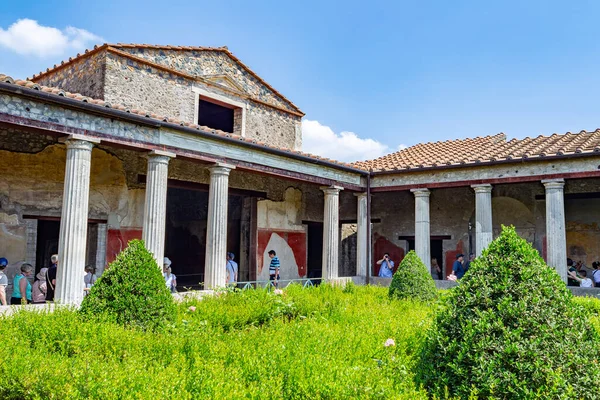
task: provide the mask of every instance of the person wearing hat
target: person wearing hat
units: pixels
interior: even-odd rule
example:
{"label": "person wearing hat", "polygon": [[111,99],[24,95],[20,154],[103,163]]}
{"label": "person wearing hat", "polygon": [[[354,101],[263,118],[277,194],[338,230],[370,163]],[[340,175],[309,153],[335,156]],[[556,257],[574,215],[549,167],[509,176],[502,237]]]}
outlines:
{"label": "person wearing hat", "polygon": [[32,300],[34,304],[45,304],[46,300],[47,284],[46,280],[46,276],[48,269],[45,267],[40,270],[36,276],[36,279],[32,286]]}
{"label": "person wearing hat", "polygon": [[5,274],[4,271],[6,268],[8,264],[8,260],[6,258],[2,257],[1,259],[0,257],[0,303],[3,307],[4,306],[8,305],[6,297],[6,289],[8,285],[8,278]]}
{"label": "person wearing hat", "polygon": [[177,292],[176,288],[177,284],[176,281],[176,277],[171,271],[171,261],[168,257],[164,257],[163,266],[163,275],[165,280],[166,286],[172,294]]}
{"label": "person wearing hat", "polygon": [[456,277],[456,279],[461,279],[464,275],[466,271],[463,264],[464,258],[464,254],[461,253],[456,256],[456,260],[453,264],[453,273]]}
{"label": "person wearing hat", "polygon": [[227,283],[231,285],[235,285],[237,283],[238,277],[238,264],[234,261],[233,261],[235,256],[233,252],[228,252],[226,255],[226,261],[227,279]]}

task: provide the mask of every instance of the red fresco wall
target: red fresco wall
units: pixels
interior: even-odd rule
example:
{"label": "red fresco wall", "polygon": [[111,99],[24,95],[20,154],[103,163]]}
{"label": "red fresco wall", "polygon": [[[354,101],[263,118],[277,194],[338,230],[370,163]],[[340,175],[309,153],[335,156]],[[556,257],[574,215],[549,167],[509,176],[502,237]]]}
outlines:
{"label": "red fresco wall", "polygon": [[131,240],[136,239],[142,239],[142,229],[134,228],[125,228],[123,229],[109,229],[107,235],[106,256],[106,260],[107,264],[112,262],[121,251],[127,247],[127,243]]}
{"label": "red fresco wall", "polygon": [[307,237],[305,232],[289,231],[283,231],[263,229],[258,230],[257,266],[258,270],[257,275],[260,275],[263,267],[263,257],[272,234],[274,233],[283,238],[293,251],[296,262],[298,266],[298,276],[303,277],[307,275]]}
{"label": "red fresco wall", "polygon": [[446,252],[445,265],[446,270],[443,279],[447,279],[445,278],[452,273],[452,267],[457,255],[463,253],[464,255],[464,245],[462,240],[460,240],[457,244],[456,249],[454,250],[449,250]]}
{"label": "red fresco wall", "polygon": [[391,261],[394,261],[395,266],[393,272],[395,273],[399,265],[403,259],[405,255],[405,251],[403,248],[399,247],[385,238],[385,237],[375,233],[374,238],[375,238],[374,247],[374,253],[372,257],[373,263],[373,276],[378,276],[380,267],[381,266],[375,263],[382,258],[384,253],[389,253]]}

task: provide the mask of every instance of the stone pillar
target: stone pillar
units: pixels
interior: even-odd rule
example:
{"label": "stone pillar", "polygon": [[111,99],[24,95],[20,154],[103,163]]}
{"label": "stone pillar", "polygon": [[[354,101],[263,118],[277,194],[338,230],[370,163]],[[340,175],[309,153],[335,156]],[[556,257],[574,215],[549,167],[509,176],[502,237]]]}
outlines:
{"label": "stone pillar", "polygon": [[547,264],[551,267],[555,268],[565,283],[567,282],[567,264],[565,219],[564,198],[564,179],[550,179],[548,180],[541,180],[545,187],[546,195],[546,232]]}
{"label": "stone pillar", "polygon": [[344,189],[337,186],[321,187],[325,195],[324,208],[323,237],[322,274],[322,278],[328,281],[338,279],[339,249],[339,192]]}
{"label": "stone pillar", "polygon": [[96,275],[99,277],[104,271],[105,266],[106,262],[106,250],[108,229],[108,225],[105,223],[99,223],[97,228],[97,242],[96,265]]}
{"label": "stone pillar", "polygon": [[411,189],[411,191],[415,197],[415,251],[429,271],[431,262],[430,247],[430,218],[429,201],[430,191],[425,188],[421,189]]}
{"label": "stone pillar", "polygon": [[142,238],[148,251],[152,253],[161,271],[163,267],[166,221],[166,208],[167,194],[168,172],[168,165],[171,158],[175,157],[175,154],[158,150],[154,150],[148,154],[147,177],[145,195],[145,206],[143,220]]}
{"label": "stone pillar", "polygon": [[470,185],[474,190],[476,195],[475,224],[476,237],[475,240],[475,254],[478,258],[484,249],[489,245],[493,238],[492,221],[492,202],[491,197],[492,185],[488,184],[480,184],[478,185]]}
{"label": "stone pillar", "polygon": [[204,288],[210,290],[226,286],[226,273],[227,231],[228,191],[228,180],[230,172],[234,167],[226,164],[218,163],[210,168],[210,181],[206,241],[206,256],[204,282]]}
{"label": "stone pillar", "polygon": [[357,276],[365,277],[367,272],[368,258],[368,253],[367,255],[369,241],[367,235],[367,225],[369,222],[367,218],[367,193],[355,193],[357,200],[357,236],[356,259],[357,260],[356,271]]}
{"label": "stone pillar", "polygon": [[55,301],[62,304],[79,304],[83,297],[84,282],[88,223],[89,191],[92,149],[95,143],[99,143],[99,140],[79,135],[73,135],[64,140],[67,148],[66,159],[66,165],[59,239],[59,262],[57,271]]}

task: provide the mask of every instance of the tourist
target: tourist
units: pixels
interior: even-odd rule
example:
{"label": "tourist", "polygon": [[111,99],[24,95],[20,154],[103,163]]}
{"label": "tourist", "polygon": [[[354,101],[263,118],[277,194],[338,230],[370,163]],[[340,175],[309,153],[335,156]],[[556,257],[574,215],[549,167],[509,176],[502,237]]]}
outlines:
{"label": "tourist", "polygon": [[434,280],[441,280],[442,272],[442,271],[439,265],[438,266],[437,258],[432,258],[431,263],[431,267],[430,271],[431,275]]}
{"label": "tourist", "polygon": [[596,287],[600,288],[600,261],[597,261],[592,263],[593,270],[592,275],[592,279]]}
{"label": "tourist", "polygon": [[1,259],[0,257],[0,303],[3,307],[8,305],[6,295],[6,289],[8,285],[8,278],[5,274],[4,271],[6,268],[8,264],[8,260],[6,258],[2,257]]}
{"label": "tourist", "polygon": [[172,274],[171,265],[171,261],[168,257],[164,257],[163,266],[163,276],[165,280],[166,287],[168,288],[171,293],[175,293],[177,292],[176,287],[177,285],[176,278],[175,274]]}
{"label": "tourist", "polygon": [[89,265],[85,267],[86,276],[85,274],[84,279],[85,286],[84,291],[84,295],[87,295],[92,286],[94,285],[97,280],[97,276],[95,274],[95,269],[93,266]]}
{"label": "tourist", "polygon": [[57,253],[51,256],[51,262],[52,264],[50,268],[48,268],[46,275],[47,290],[46,293],[46,301],[54,301],[55,293],[56,282],[57,272],[57,266],[59,261]]}
{"label": "tourist", "polygon": [[13,283],[13,292],[11,300],[11,304],[13,305],[30,304],[32,301],[32,286],[28,279],[28,277],[32,275],[34,271],[34,267],[29,264],[23,263],[20,269],[21,272],[17,274],[14,278]]}
{"label": "tourist", "polygon": [[269,270],[270,281],[273,281],[273,285],[276,287],[278,286],[278,282],[280,278],[280,263],[279,259],[276,255],[276,253],[273,249],[268,252],[268,255],[271,259]]}
{"label": "tourist", "polygon": [[46,276],[48,269],[45,267],[40,270],[36,276],[36,279],[32,286],[32,302],[35,304],[44,304],[46,300],[47,284],[46,280]]}
{"label": "tourist", "polygon": [[238,277],[238,264],[234,261],[233,261],[235,256],[233,252],[228,252],[226,256],[227,264],[226,262],[227,278],[227,283],[231,285],[235,285],[237,283]]}
{"label": "tourist", "polygon": [[578,282],[579,282],[579,286],[585,288],[589,288],[593,287],[593,283],[591,279],[587,278],[587,274],[585,270],[581,270],[578,275],[576,272],[569,271],[569,276],[574,280]]}
{"label": "tourist", "polygon": [[453,264],[453,269],[452,267],[453,273],[451,274],[455,275],[457,280],[460,280],[464,275],[466,271],[463,264],[464,260],[464,254],[461,253],[456,256],[456,260]]}
{"label": "tourist", "polygon": [[384,253],[384,254],[383,258],[377,261],[376,264],[381,266],[379,272],[378,276],[384,278],[392,278],[393,276],[394,263],[390,258],[388,253]]}

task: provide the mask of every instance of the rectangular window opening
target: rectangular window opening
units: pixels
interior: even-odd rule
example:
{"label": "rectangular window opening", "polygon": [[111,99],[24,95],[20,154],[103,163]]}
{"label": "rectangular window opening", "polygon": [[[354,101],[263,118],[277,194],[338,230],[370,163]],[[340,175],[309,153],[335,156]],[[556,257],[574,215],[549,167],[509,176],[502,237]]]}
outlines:
{"label": "rectangular window opening", "polygon": [[202,126],[206,126],[210,128],[230,133],[234,133],[234,121],[235,107],[223,103],[212,101],[208,101],[206,98],[200,97],[199,101],[198,118],[198,124]]}

